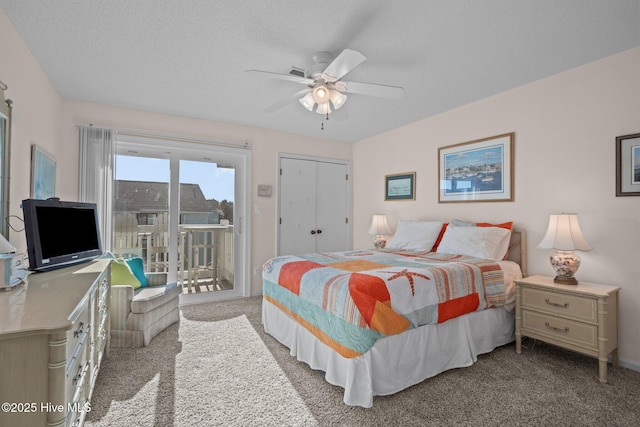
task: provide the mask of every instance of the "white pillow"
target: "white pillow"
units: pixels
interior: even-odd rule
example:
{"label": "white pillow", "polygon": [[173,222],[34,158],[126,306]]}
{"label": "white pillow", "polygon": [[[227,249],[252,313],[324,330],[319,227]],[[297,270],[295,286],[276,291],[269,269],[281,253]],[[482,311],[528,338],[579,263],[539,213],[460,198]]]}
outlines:
{"label": "white pillow", "polygon": [[458,254],[493,260],[501,260],[504,256],[505,240],[507,245],[510,238],[510,230],[497,227],[462,227],[449,224],[438,247],[437,252],[442,253]]}
{"label": "white pillow", "polygon": [[434,222],[416,221],[400,220],[394,236],[387,244],[387,248],[392,249],[398,249],[410,251],[431,251],[439,235],[443,225],[443,222]]}

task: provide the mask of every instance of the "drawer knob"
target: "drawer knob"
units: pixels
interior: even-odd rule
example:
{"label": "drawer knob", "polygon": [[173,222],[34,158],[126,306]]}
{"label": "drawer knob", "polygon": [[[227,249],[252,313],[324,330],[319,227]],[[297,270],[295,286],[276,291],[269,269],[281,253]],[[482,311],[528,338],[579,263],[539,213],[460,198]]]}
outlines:
{"label": "drawer knob", "polygon": [[552,302],[548,299],[545,299],[545,303],[554,307],[561,308],[567,308],[569,307],[569,303],[563,303],[563,304]]}
{"label": "drawer knob", "polygon": [[555,332],[564,333],[568,333],[570,329],[568,327],[560,328],[552,326],[547,322],[545,322],[545,326],[549,329],[554,331]]}

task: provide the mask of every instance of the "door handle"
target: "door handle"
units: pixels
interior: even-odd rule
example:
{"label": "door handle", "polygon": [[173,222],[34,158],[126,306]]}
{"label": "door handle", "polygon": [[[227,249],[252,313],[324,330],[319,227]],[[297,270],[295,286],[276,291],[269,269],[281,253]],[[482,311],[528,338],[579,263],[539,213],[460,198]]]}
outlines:
{"label": "door handle", "polygon": [[321,234],[322,232],[323,231],[319,229],[315,232],[317,232],[317,234]]}
{"label": "door handle", "polygon": [[311,230],[311,234],[314,235],[316,234],[316,231],[315,230]]}

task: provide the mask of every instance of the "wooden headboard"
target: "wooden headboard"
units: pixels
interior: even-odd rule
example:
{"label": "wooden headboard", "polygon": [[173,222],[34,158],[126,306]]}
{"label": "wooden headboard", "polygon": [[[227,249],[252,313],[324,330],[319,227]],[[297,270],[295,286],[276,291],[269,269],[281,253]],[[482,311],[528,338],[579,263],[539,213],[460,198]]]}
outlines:
{"label": "wooden headboard", "polygon": [[527,259],[526,238],[526,234],[525,230],[514,228],[512,231],[508,252],[508,260],[516,262],[520,265],[523,277],[527,277]]}

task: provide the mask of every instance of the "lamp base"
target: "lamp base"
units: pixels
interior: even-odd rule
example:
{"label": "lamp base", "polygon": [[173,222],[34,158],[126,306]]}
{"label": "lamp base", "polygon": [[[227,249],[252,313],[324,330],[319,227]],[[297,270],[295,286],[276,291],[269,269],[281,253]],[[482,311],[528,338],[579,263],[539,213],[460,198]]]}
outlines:
{"label": "lamp base", "polygon": [[381,249],[385,248],[386,244],[386,239],[381,235],[377,235],[375,239],[374,240],[374,245],[376,249]]}
{"label": "lamp base", "polygon": [[550,256],[551,264],[556,273],[556,276],[553,281],[556,283],[568,285],[577,285],[578,283],[574,276],[580,265],[581,258],[572,251],[557,251]]}
{"label": "lamp base", "polygon": [[567,285],[577,285],[578,283],[577,279],[574,278],[576,277],[556,276],[554,279],[554,283],[562,284]]}

